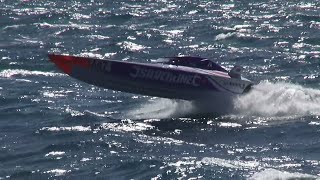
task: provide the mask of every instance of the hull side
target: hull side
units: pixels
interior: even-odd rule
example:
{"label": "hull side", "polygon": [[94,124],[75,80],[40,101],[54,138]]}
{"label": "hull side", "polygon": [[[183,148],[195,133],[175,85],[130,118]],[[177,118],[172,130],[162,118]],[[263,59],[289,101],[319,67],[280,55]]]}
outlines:
{"label": "hull side", "polygon": [[121,91],[138,94],[161,97],[175,99],[183,99],[190,100],[199,99],[214,94],[226,94],[230,95],[243,93],[244,89],[252,82],[230,78],[225,72],[199,71],[189,68],[183,68],[171,65],[149,64],[129,62],[109,60],[104,60],[71,56],[57,55],[49,55],[49,58],[63,71],[73,77],[80,80],[100,87]]}

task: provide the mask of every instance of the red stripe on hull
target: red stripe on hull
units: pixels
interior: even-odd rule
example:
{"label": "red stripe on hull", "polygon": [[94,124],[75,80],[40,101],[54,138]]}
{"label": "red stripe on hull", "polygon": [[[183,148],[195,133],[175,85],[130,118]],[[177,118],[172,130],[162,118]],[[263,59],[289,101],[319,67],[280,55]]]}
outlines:
{"label": "red stripe on hull", "polygon": [[50,60],[56,64],[61,70],[70,75],[72,71],[73,66],[78,66],[86,68],[90,68],[90,64],[88,59],[87,58],[79,57],[68,56],[60,55],[56,55],[50,54],[48,55],[50,59]]}

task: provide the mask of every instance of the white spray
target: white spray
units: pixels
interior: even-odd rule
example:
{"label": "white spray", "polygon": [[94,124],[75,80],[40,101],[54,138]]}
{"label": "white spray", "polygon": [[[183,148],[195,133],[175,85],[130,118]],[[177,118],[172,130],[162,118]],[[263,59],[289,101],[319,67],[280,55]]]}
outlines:
{"label": "white spray", "polygon": [[275,83],[267,82],[262,82],[255,86],[251,92],[245,95],[239,97],[235,99],[234,104],[234,113],[236,114],[252,116],[275,117],[279,117],[315,115],[320,115],[320,90],[308,88],[306,88],[300,85],[296,85],[288,83],[280,82]]}
{"label": "white spray", "polygon": [[127,112],[126,115],[128,118],[137,119],[151,119],[155,118],[160,119],[166,118],[183,117],[190,112],[194,111],[195,106],[190,101],[178,100],[165,99],[161,98],[157,98],[150,101],[146,102],[148,103],[143,104],[138,107]]}
{"label": "white spray", "polygon": [[126,114],[132,118],[144,119],[151,118],[160,118],[187,117],[194,116],[198,117],[210,115],[215,116],[225,115],[246,116],[271,117],[290,117],[297,116],[320,115],[320,90],[310,88],[306,88],[300,85],[295,85],[290,83],[280,82],[275,83],[267,82],[262,82],[257,85],[248,93],[244,95],[233,97],[218,96],[205,98],[205,100],[195,102],[180,100],[175,100],[158,98],[141,105],[138,109],[130,110],[130,112]]}

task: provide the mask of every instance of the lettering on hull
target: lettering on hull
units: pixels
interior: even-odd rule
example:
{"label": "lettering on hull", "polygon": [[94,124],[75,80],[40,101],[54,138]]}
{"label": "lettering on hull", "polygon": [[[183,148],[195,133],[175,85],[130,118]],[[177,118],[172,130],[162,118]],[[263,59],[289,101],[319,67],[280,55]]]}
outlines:
{"label": "lettering on hull", "polygon": [[198,83],[201,78],[199,75],[185,74],[181,74],[175,73],[168,71],[159,70],[148,68],[137,66],[133,66],[134,71],[129,75],[134,78],[139,78],[152,80],[165,82],[169,83],[182,84],[195,86],[199,86],[199,83]]}
{"label": "lettering on hull", "polygon": [[92,68],[96,68],[101,70],[102,71],[107,72],[111,72],[111,64],[113,64],[109,61],[93,60],[94,61],[90,61],[90,64]]}

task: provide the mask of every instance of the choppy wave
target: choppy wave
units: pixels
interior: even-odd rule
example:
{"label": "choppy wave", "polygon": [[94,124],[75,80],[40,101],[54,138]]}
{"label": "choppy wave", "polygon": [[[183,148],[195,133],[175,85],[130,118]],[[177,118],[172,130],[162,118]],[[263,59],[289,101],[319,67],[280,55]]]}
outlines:
{"label": "choppy wave", "polygon": [[91,131],[91,127],[75,126],[71,127],[44,127],[39,130],[42,131],[78,131],[82,132]]}
{"label": "choppy wave", "polygon": [[59,73],[45,72],[39,71],[35,71],[20,69],[8,69],[0,72],[0,77],[7,78],[9,78],[17,76],[23,76],[21,77],[30,76],[47,76],[51,77],[60,76],[68,76],[65,74]]}
{"label": "choppy wave", "polygon": [[225,33],[220,34],[215,37],[215,40],[220,40],[227,39],[228,38],[236,35],[236,33],[230,32],[231,33],[223,34]]}
{"label": "choppy wave", "polygon": [[[160,0],[136,1],[129,0],[117,1],[51,1],[22,1],[0,0],[0,145],[0,179],[60,179],[76,178],[91,179],[289,179],[319,179],[319,108],[319,49],[320,25],[319,20],[320,0],[284,1],[212,1],[202,0],[192,1]],[[161,57],[180,55],[192,55],[210,58],[227,67],[237,64],[242,65],[249,78],[258,82],[266,79],[285,80],[300,84],[280,82],[261,82],[250,93],[230,100],[231,107],[226,110],[223,99],[210,99],[206,102],[194,102],[147,97],[100,89],[80,82],[59,73],[47,57],[47,52],[52,52],[101,58],[108,58],[143,62]],[[271,120],[276,126],[267,126]],[[288,119],[290,123],[278,123]]]}

